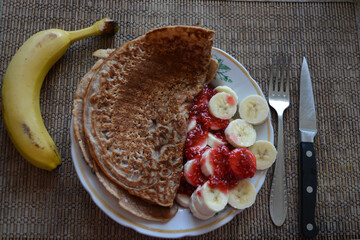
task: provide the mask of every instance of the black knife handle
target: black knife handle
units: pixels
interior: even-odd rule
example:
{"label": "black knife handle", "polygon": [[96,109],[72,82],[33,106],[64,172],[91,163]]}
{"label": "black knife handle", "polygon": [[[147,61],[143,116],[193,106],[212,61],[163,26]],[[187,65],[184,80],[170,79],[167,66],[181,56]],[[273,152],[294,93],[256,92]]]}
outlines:
{"label": "black knife handle", "polygon": [[315,207],[316,203],[317,181],[317,174],[315,154],[313,143],[309,142],[301,142],[300,151],[300,197],[301,225],[301,232],[304,237],[310,238],[315,237],[318,233],[318,228],[315,223]]}

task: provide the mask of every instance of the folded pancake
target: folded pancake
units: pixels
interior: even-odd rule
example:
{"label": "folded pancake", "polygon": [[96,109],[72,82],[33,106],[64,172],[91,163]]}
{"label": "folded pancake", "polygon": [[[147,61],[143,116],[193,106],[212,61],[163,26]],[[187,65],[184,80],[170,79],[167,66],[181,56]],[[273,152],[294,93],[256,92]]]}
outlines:
{"label": "folded pancake", "polygon": [[[218,61],[216,59],[212,58],[210,61],[208,72],[206,79],[206,83],[210,83],[216,75],[219,65]],[[105,59],[115,51],[115,49],[99,49],[92,53],[92,56],[104,59]]]}
{"label": "folded pancake", "polygon": [[[85,138],[82,119],[83,107],[83,101],[84,95],[93,74],[104,60],[99,60],[83,78],[78,86],[75,96],[73,115],[74,134],[75,138],[78,143],[84,159],[96,174],[96,175],[99,180],[108,191],[119,200],[119,205],[132,214],[141,218],[152,221],[165,222],[169,220],[177,213],[178,207],[176,203],[170,208],[152,204],[137,197],[129,194],[126,190],[112,182],[96,165],[93,161],[88,149]],[[218,68],[218,63],[216,59],[211,59],[207,76],[206,83],[210,82],[215,76]],[[94,56],[104,59],[108,57],[115,49],[100,49],[93,53]]]}
{"label": "folded pancake", "polygon": [[183,146],[185,141],[188,112],[193,99],[201,90],[203,85],[207,80],[211,54],[213,32],[197,27],[176,26],[156,29],[137,39],[127,43],[114,51],[104,60],[100,60],[87,75],[79,86],[75,102],[74,117],[74,129],[85,158],[94,169],[101,182],[106,185],[108,190],[116,189],[144,200],[152,206],[172,207],[179,184],[182,168]]}
{"label": "folded pancake", "polygon": [[103,172],[99,171],[99,169],[93,161],[93,160],[87,146],[84,133],[82,117],[83,113],[83,100],[85,92],[93,75],[104,60],[99,60],[83,78],[78,86],[76,93],[74,102],[73,117],[74,132],[75,138],[78,143],[85,160],[95,173],[98,179],[109,192],[119,200],[120,207],[141,218],[152,221],[165,222],[171,219],[176,213],[178,209],[178,205],[174,205],[170,208],[152,204],[130,194],[125,190],[111,181]]}

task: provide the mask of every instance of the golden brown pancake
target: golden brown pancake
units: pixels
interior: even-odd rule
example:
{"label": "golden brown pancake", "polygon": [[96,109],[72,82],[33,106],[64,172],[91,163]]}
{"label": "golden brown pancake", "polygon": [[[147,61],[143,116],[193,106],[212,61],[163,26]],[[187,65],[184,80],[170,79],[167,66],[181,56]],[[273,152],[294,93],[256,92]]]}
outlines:
{"label": "golden brown pancake", "polygon": [[100,169],[111,181],[125,189],[131,194],[152,203],[162,206],[172,207],[179,184],[182,168],[183,146],[185,141],[188,112],[194,97],[200,92],[206,79],[210,62],[213,32],[199,27],[191,27],[177,26],[156,29],[137,39],[127,43],[113,52],[101,65],[97,71],[92,77],[84,98],[83,113],[84,130],[87,144],[92,157]]}
{"label": "golden brown pancake", "polygon": [[[208,73],[206,78],[206,83],[210,83],[215,76],[217,72],[219,65],[217,60],[213,58],[210,61]],[[99,49],[92,53],[92,56],[104,59],[105,59],[111,55],[115,50],[116,49]]]}
{"label": "golden brown pancake", "polygon": [[98,68],[103,62],[103,60],[99,60],[83,78],[78,86],[74,103],[73,115],[74,125],[74,134],[85,160],[95,173],[98,179],[109,192],[119,200],[119,204],[122,208],[139,217],[147,220],[165,222],[171,219],[176,213],[178,209],[178,205],[174,205],[170,208],[149,203],[135,196],[130,195],[127,191],[114,183],[97,167],[92,158],[87,146],[84,133],[82,117],[83,109],[83,98],[86,90],[92,77]]}
{"label": "golden brown pancake", "polygon": [[155,221],[167,221],[176,214],[178,206],[173,204],[179,183],[182,166],[182,151],[186,135],[185,131],[189,108],[193,99],[202,89],[202,85],[214,76],[218,66],[216,61],[210,60],[213,32],[197,27],[176,26],[156,29],[137,39],[126,44],[115,50],[110,49],[93,54],[105,59],[98,61],[80,83],[77,89],[73,112],[74,118],[74,132],[85,160],[95,172],[100,181],[110,193],[119,199],[119,205],[133,214],[142,218]]}

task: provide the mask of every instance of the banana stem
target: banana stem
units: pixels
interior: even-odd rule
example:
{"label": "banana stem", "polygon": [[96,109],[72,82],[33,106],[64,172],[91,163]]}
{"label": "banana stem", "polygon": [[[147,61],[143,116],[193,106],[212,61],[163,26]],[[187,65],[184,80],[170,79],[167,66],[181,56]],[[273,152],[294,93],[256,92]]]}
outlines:
{"label": "banana stem", "polygon": [[96,22],[91,26],[87,28],[75,31],[69,31],[69,38],[70,36],[71,43],[73,43],[84,38],[85,38],[96,35],[107,34],[114,34],[120,29],[115,21],[108,18],[105,18],[101,20]]}

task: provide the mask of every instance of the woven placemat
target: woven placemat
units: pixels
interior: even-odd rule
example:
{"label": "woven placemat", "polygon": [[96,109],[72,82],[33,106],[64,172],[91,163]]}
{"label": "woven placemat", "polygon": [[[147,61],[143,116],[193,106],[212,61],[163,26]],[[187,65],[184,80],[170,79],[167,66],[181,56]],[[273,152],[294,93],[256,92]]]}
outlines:
{"label": "woven placemat", "polygon": [[318,121],[318,134],[315,140],[318,163],[318,186],[316,218],[320,231],[317,239],[360,239],[360,183],[359,161],[360,125],[359,120],[360,78],[359,50],[355,11],[356,3],[302,3],[165,0],[133,1],[100,1],[90,0],[52,1],[48,0],[36,1],[11,0],[1,1],[0,42],[0,72],[2,77],[11,58],[24,41],[38,31],[50,28],[73,30],[91,25],[94,21],[108,16],[118,21],[121,30],[113,37],[91,37],[74,44],[52,69],[45,80],[41,94],[41,108],[45,123],[57,145],[63,160],[62,166],[51,173],[37,169],[22,159],[11,143],[4,127],[2,117],[0,122],[0,238],[115,239],[144,239],[143,235],[117,224],[103,213],[92,201],[78,179],[71,159],[70,134],[71,110],[77,83],[96,60],[90,56],[95,49],[119,46],[156,27],[177,24],[194,25],[198,23],[216,32],[214,45],[226,51],[237,59],[245,66],[267,95],[270,64],[273,57],[280,53],[291,54],[293,61],[291,72],[291,106],[285,113],[285,150],[289,206],[287,219],[281,229],[272,224],[269,214],[269,198],[272,170],[268,171],[267,178],[254,206],[240,214],[223,227],[209,233],[196,237],[196,239],[267,239],[281,238],[288,239],[302,238],[299,233],[298,194],[298,116],[299,102],[298,98],[300,65],[303,56],[307,56],[313,82]]}

